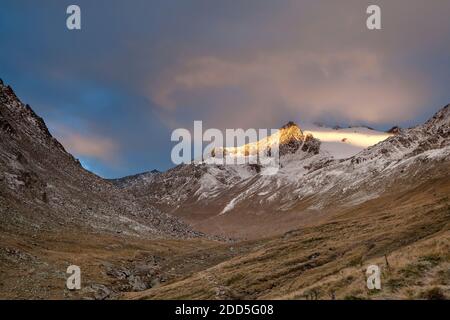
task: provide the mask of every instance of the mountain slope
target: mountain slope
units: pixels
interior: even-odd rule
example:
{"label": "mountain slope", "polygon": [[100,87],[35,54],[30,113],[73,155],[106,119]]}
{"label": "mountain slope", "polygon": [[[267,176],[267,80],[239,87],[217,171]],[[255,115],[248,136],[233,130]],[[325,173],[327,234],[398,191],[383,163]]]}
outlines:
{"label": "mountain slope", "polygon": [[[450,155],[450,140],[449,136],[450,116],[449,106],[445,106],[431,119],[424,124],[411,129],[403,130],[347,159],[336,158],[321,149],[320,143],[310,135],[306,135],[295,125],[291,124],[283,129],[294,130],[293,140],[284,144],[280,143],[280,150],[287,148],[291,152],[281,152],[280,169],[276,175],[263,175],[252,165],[229,165],[221,166],[205,163],[196,163],[180,166],[155,176],[150,183],[128,188],[142,203],[151,203],[186,220],[200,230],[224,235],[251,238],[263,235],[280,233],[332,215],[340,207],[350,207],[378,197],[399,188],[406,190],[432,178],[448,177]],[[242,150],[251,149],[251,146],[242,146]]]}
{"label": "mountain slope", "polygon": [[321,151],[328,153],[336,159],[345,159],[353,156],[365,149],[382,141],[394,134],[394,132],[382,132],[366,127],[356,126],[345,128],[329,128],[322,126],[317,126],[310,128],[305,132],[312,134],[313,136],[321,141]]}
{"label": "mountain slope", "polygon": [[[17,98],[12,89],[0,82],[0,299],[58,299],[91,298],[100,299],[115,297],[119,291],[143,290],[152,286],[157,282],[169,279],[174,275],[160,271],[162,265],[173,263],[197,250],[218,245],[216,241],[209,240],[176,218],[166,214],[151,205],[142,206],[129,194],[124,193],[113,184],[84,169],[49,132],[43,120]],[[66,287],[66,268],[73,264],[80,266],[82,273],[82,291],[69,291]]]}
{"label": "mountain slope", "polygon": [[[253,245],[253,249],[188,277],[177,279],[166,285],[141,292],[124,294],[124,298],[141,299],[434,299],[450,298],[450,199],[450,181],[448,177],[428,181],[408,190],[400,190],[349,208],[344,208],[331,219],[259,241]],[[375,264],[381,268],[381,290],[371,291],[367,289],[365,272],[368,266]],[[236,251],[240,244],[235,244]]]}
{"label": "mountain slope", "polygon": [[[92,298],[97,299],[120,298],[296,299],[313,298],[429,298],[450,296],[449,271],[450,212],[449,143],[450,106],[445,107],[424,125],[405,130],[349,158],[339,159],[322,150],[320,142],[291,123],[282,128],[280,171],[275,175],[262,175],[257,165],[220,166],[202,163],[179,166],[163,173],[153,172],[107,181],[85,170],[49,133],[43,121],[28,106],[21,103],[12,90],[0,82],[0,255],[0,298]],[[367,292],[363,273],[367,265],[375,263],[383,268],[383,289],[377,293]],[[238,242],[220,242],[200,234],[164,211],[176,214],[197,228],[223,235],[258,239]],[[66,269],[71,263],[80,266],[82,271],[82,290],[70,291],[65,287]]]}
{"label": "mountain slope", "polygon": [[32,232],[56,230],[63,228],[85,228],[95,231],[103,230],[107,232],[153,237],[170,236],[181,237],[198,235],[178,220],[163,213],[149,205],[142,207],[137,204],[131,196],[122,193],[112,184],[82,168],[79,162],[70,155],[57,140],[52,137],[42,119],[36,115],[30,107],[19,100],[11,88],[0,83],[0,207],[0,215],[3,222],[0,227],[4,231],[9,230],[23,232],[30,228]]}

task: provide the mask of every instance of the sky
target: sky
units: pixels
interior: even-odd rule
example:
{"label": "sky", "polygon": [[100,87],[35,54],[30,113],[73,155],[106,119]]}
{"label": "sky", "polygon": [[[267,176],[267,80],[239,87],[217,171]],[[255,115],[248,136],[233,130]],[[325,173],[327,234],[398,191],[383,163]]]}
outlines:
{"label": "sky", "polygon": [[[203,120],[203,128],[278,128],[289,121],[294,121],[300,125],[317,122],[333,125],[366,125],[383,131],[395,125],[407,127],[422,123],[450,101],[450,1],[393,0],[248,0],[238,1],[216,0],[98,0],[94,1],[76,0],[0,0],[0,78],[14,89],[23,102],[29,104],[45,121],[53,135],[88,169],[106,178],[119,177],[154,169],[165,170],[173,166],[169,155],[174,144],[170,139],[172,131],[177,128],[192,129],[194,120]],[[366,26],[366,8],[372,3],[381,7],[382,30],[368,30]],[[66,27],[66,7],[76,3],[81,9],[82,29],[70,31]]]}

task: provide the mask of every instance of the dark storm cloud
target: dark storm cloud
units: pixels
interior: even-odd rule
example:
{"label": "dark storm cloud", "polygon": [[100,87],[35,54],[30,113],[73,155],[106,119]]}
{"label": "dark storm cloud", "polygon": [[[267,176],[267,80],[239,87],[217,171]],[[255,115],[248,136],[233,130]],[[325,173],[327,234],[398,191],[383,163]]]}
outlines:
{"label": "dark storm cloud", "polygon": [[[155,168],[165,169],[170,166],[170,135],[172,128],[192,125],[192,120],[205,120],[205,127],[278,127],[288,120],[307,121],[323,120],[340,123],[361,123],[383,127],[393,124],[411,125],[423,120],[448,101],[450,77],[450,21],[448,17],[450,3],[442,1],[325,1],[252,0],[244,1],[105,1],[0,1],[0,76],[17,90],[19,95],[44,117],[55,135],[96,172],[106,176],[117,176]],[[82,12],[82,31],[68,31],[65,27],[65,7],[74,3],[80,5]],[[382,11],[382,31],[368,31],[365,27],[366,9],[369,4],[380,4]]]}

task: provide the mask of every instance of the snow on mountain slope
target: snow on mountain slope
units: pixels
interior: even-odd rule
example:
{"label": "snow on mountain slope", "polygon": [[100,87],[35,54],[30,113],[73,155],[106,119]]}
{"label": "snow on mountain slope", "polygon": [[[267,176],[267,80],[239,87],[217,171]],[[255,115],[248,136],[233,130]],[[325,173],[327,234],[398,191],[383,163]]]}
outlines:
{"label": "snow on mountain slope", "polygon": [[[296,124],[289,122],[275,134],[265,139],[236,148],[215,149],[212,155],[223,153],[226,164],[230,157],[233,163],[238,157],[245,158],[248,163],[250,158],[254,157],[258,150],[266,150],[276,144],[279,148],[281,168],[276,177],[279,181],[275,185],[282,184],[284,180],[292,182],[308,172],[333,161],[350,157],[363,150],[365,145],[385,139],[391,135],[365,128],[353,128],[336,130],[323,128],[315,131],[302,131]],[[222,192],[253,180],[256,176],[259,180],[262,168],[256,164],[232,165],[216,165],[211,157],[201,161],[197,161],[189,165],[178,166],[164,173],[148,173],[148,177],[144,181],[140,175],[124,178],[116,181],[126,180],[127,184],[119,183],[120,187],[128,189],[141,196],[148,197],[152,201],[176,204],[187,199],[208,201],[212,198],[217,197]],[[319,133],[325,142],[319,141],[313,134]],[[268,184],[264,179],[263,185]],[[334,138],[331,133],[335,133]],[[167,188],[170,184],[171,188]]]}
{"label": "snow on mountain slope", "polygon": [[[206,229],[217,221],[216,228],[226,228],[227,224],[237,229],[244,223],[256,224],[263,220],[270,225],[280,213],[290,213],[327,212],[342,206],[352,206],[375,198],[393,188],[411,188],[425,179],[448,174],[450,149],[449,126],[450,118],[448,105],[426,123],[411,129],[400,130],[396,135],[382,133],[367,128],[327,129],[316,131],[302,132],[298,127],[290,130],[297,133],[280,145],[280,168],[276,175],[261,175],[257,165],[227,165],[223,166],[201,163],[179,166],[157,176],[150,184],[133,190],[134,194],[142,201],[152,203],[180,216],[188,221]],[[306,134],[312,132],[326,141],[322,142],[311,135]],[[366,148],[370,143],[377,143]],[[338,134],[333,137],[330,132]]]}
{"label": "snow on mountain slope", "polygon": [[[204,162],[197,161],[187,165],[180,165],[166,172],[155,175],[151,182],[145,185],[134,183],[125,188],[146,202],[156,203],[165,208],[175,208],[187,201],[202,201],[206,204],[212,202],[224,192],[230,188],[240,186],[261,176],[262,166],[248,163],[241,165],[222,165],[212,164],[211,158],[207,158]],[[288,123],[274,135],[266,139],[237,148],[226,148],[217,152],[224,153],[225,157],[253,157],[257,148],[264,150],[276,143],[283,161],[291,158],[294,154],[298,154],[294,157],[310,158],[318,154],[320,149],[320,142],[316,139],[309,135],[304,135],[298,126],[293,123]]]}
{"label": "snow on mountain slope", "polygon": [[[248,188],[243,195],[248,195],[263,189],[259,194],[270,194],[268,190],[286,183],[293,184],[304,175],[334,161],[351,156],[363,150],[363,145],[386,138],[390,135],[364,128],[354,128],[337,130],[321,128],[322,137],[326,138],[325,143],[317,139],[310,133],[314,131],[303,132],[294,122],[289,122],[275,134],[265,139],[236,148],[215,149],[213,155],[223,153],[225,158],[232,157],[250,158],[260,150],[271,148],[275,144],[279,147],[280,161],[280,171],[274,176],[268,176],[262,179],[261,169],[257,164],[231,165],[215,165],[210,157],[203,162],[198,161],[192,164],[180,166],[153,177],[147,187],[141,185],[132,187],[135,193],[157,202],[177,203],[188,199],[209,202],[220,196],[232,189]],[[185,183],[175,183],[175,188],[167,189],[164,185],[177,180],[188,181],[189,187],[185,188]],[[233,207],[230,203],[236,204],[240,202],[233,198],[220,213],[222,214],[228,211]],[[329,132],[334,132],[338,135],[334,138]],[[275,199],[277,194],[271,194],[271,199]],[[246,199],[241,193],[238,199]],[[253,185],[246,187],[250,180]],[[348,140],[342,142],[343,138]]]}
{"label": "snow on mountain slope", "polygon": [[305,131],[321,141],[321,151],[326,152],[331,156],[332,156],[336,159],[344,159],[355,155],[359,152],[370,146],[375,145],[393,135],[388,133],[378,131],[364,127],[358,127],[340,128],[334,129],[317,126]]}

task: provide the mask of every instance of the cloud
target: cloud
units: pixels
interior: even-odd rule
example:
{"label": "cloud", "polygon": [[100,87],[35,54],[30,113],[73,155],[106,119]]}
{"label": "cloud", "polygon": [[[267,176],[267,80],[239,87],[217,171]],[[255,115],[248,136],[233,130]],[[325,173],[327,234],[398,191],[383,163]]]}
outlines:
{"label": "cloud", "polygon": [[117,154],[119,147],[115,141],[109,138],[93,135],[94,134],[81,133],[65,126],[55,125],[53,131],[55,135],[68,151],[78,157],[87,157],[99,160],[109,164],[117,164],[118,159]]}
{"label": "cloud", "polygon": [[[186,27],[182,33],[190,43],[180,40],[174,46],[178,50],[165,53],[169,56],[175,52],[180,53],[161,64],[144,80],[144,93],[160,108],[158,112],[165,123],[186,123],[194,119],[206,120],[217,126],[255,126],[274,125],[276,121],[286,121],[295,116],[300,121],[313,121],[327,119],[341,123],[364,123],[376,126],[398,123],[411,125],[424,115],[429,116],[448,99],[444,83],[450,78],[442,71],[450,65],[449,57],[443,53],[450,49],[448,41],[450,23],[444,11],[450,9],[450,3],[425,3],[421,0],[401,1],[379,1],[382,11],[382,31],[369,31],[366,27],[366,9],[370,1],[351,0],[339,1],[288,1],[279,1],[273,8],[268,2],[253,2],[251,12],[241,11],[238,5],[230,3],[228,10],[241,13],[214,20],[193,14],[195,27],[199,24],[204,27],[194,35]],[[168,39],[174,36],[170,27],[166,29]]]}
{"label": "cloud", "polygon": [[[92,168],[111,177],[157,168],[163,170],[170,166],[170,130],[181,127],[191,128],[194,120],[203,120],[205,128],[277,128],[290,119],[299,123],[362,124],[385,129],[393,125],[410,126],[423,122],[442,106],[449,102],[450,36],[449,1],[399,0],[376,0],[382,11],[382,31],[369,31],[366,27],[366,9],[372,0],[276,0],[216,1],[185,0],[174,5],[173,1],[157,0],[153,1],[135,0],[132,5],[120,0],[78,0],[83,15],[82,32],[69,32],[65,26],[64,13],[58,1],[42,0],[43,6],[34,6],[26,1],[9,1],[0,12],[0,36],[2,43],[0,54],[1,77],[12,85],[21,98],[29,103],[44,119],[65,124],[79,135],[69,135],[63,142],[78,152],[106,159],[90,162]],[[116,158],[117,144],[122,152],[120,166],[107,165]]]}
{"label": "cloud", "polygon": [[[198,57],[185,61],[177,70],[170,70],[163,76],[163,81],[153,88],[151,95],[157,104],[171,112],[184,108],[198,108],[203,104],[202,100],[212,92],[218,97],[231,89],[239,93],[239,99],[233,99],[234,105],[227,105],[227,99],[210,99],[208,107],[217,111],[217,118],[227,118],[234,122],[247,120],[248,124],[263,120],[275,112],[296,113],[302,118],[315,119],[326,114],[333,114],[344,120],[380,123],[414,118],[430,94],[426,81],[418,73],[393,67],[382,54],[356,49],[349,49],[330,52],[314,52],[302,51],[262,54],[246,61],[241,61],[210,56]],[[225,115],[231,110],[235,110],[233,119]]]}

